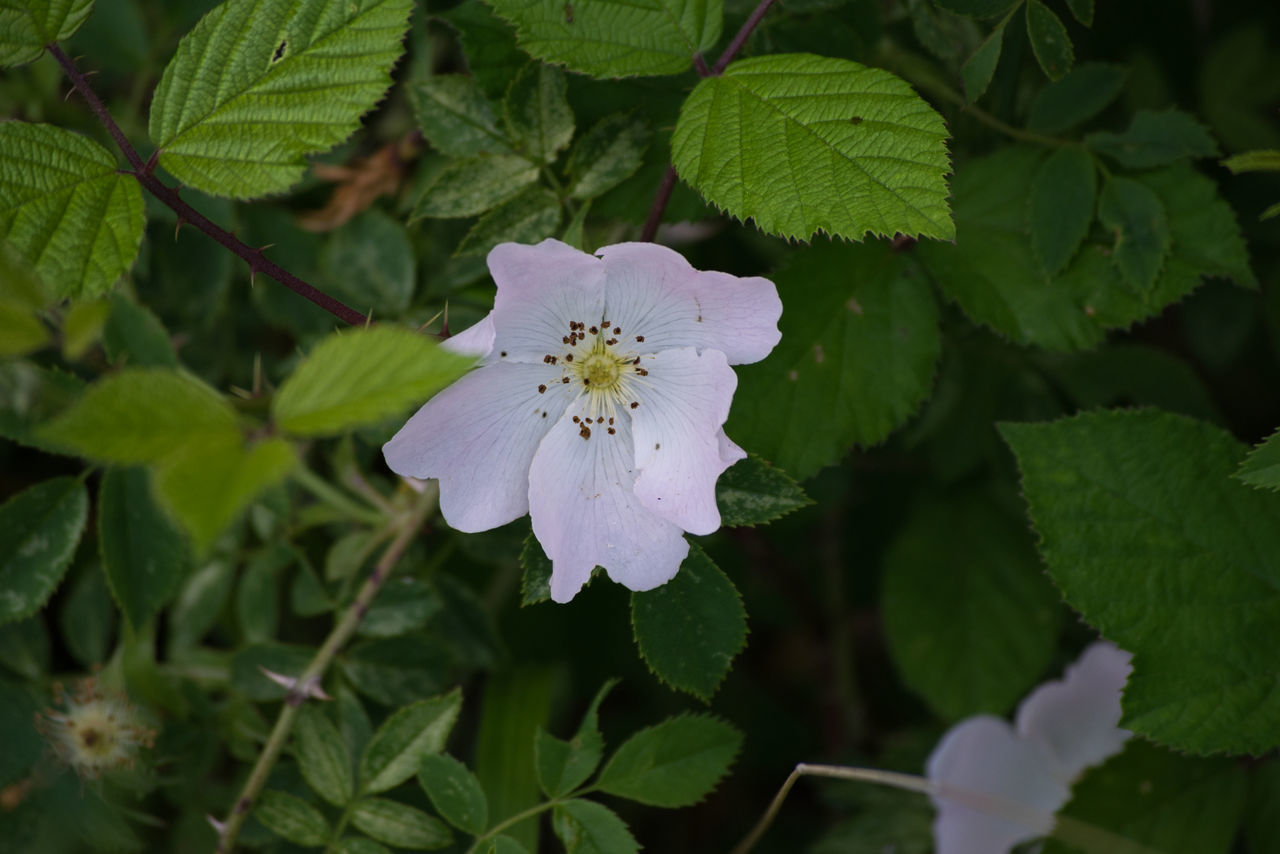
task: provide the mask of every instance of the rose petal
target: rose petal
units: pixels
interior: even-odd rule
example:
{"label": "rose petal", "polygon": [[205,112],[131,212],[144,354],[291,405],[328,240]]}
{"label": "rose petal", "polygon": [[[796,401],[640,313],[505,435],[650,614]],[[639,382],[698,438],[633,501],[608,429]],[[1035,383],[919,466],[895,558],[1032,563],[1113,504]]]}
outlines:
{"label": "rose petal", "polygon": [[689,347],[717,349],[726,354],[729,364],[744,364],[762,360],[781,339],[777,324],[782,308],[774,283],[760,277],[736,277],[725,273],[695,270],[678,252],[653,243],[625,243],[599,249],[606,272],[606,312],[611,324],[621,328],[624,339],[629,342],[641,334],[645,353],[671,348]]}
{"label": "rose petal", "polygon": [[442,344],[442,348],[463,355],[469,355],[479,357],[487,356],[493,348],[495,333],[492,310],[485,318],[468,328],[446,339]]}
{"label": "rose petal", "polygon": [[[551,595],[555,602],[568,602],[588,579],[595,566],[603,566],[612,579],[634,590],[647,590],[665,583],[676,574],[689,549],[679,528],[645,509],[634,494],[634,448],[627,418],[617,419],[613,436],[604,425],[573,423],[567,415],[555,424],[537,449],[529,474],[529,503],[534,533],[553,564]],[[580,436],[584,427],[590,430],[590,439]]]}
{"label": "rose petal", "polygon": [[558,353],[564,349],[562,340],[569,332],[569,321],[597,324],[602,317],[604,302],[604,267],[600,259],[549,238],[534,246],[506,243],[498,245],[488,254],[488,265],[497,287],[492,317],[495,328],[494,349],[512,361],[540,363],[545,355]]}
{"label": "rose petal", "polygon": [[699,352],[690,347],[662,351],[645,361],[647,385],[639,395],[642,404],[631,412],[638,474],[634,493],[649,510],[694,534],[710,534],[720,527],[720,514],[716,504],[715,487],[717,478],[732,463],[721,456],[721,426],[727,417],[737,380],[723,353],[715,349]]}
{"label": "rose petal", "polygon": [[448,525],[465,533],[487,530],[514,520],[528,512],[528,474],[538,444],[563,413],[571,393],[558,382],[558,371],[548,366],[502,362],[481,367],[469,373],[427,402],[382,449],[390,469],[403,476],[440,479],[440,509]]}
{"label": "rose petal", "polygon": [[717,434],[717,439],[720,457],[727,467],[739,461],[747,458],[747,452],[733,442],[721,428]]}

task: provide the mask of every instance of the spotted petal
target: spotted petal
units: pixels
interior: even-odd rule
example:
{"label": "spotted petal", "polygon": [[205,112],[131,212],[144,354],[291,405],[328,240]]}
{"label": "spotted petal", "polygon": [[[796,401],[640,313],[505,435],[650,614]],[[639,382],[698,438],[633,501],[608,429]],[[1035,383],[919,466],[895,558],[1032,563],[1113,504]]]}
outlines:
{"label": "spotted petal", "polygon": [[492,317],[495,330],[494,348],[508,360],[540,363],[544,356],[560,351],[571,320],[591,324],[601,320],[604,303],[604,268],[599,259],[553,239],[548,239],[534,246],[506,243],[498,245],[488,255],[488,265],[497,287]]}
{"label": "spotted petal", "polygon": [[613,436],[599,425],[590,428],[590,438],[582,438],[583,427],[566,416],[557,422],[539,446],[529,474],[529,502],[534,533],[552,563],[551,598],[558,602],[568,602],[588,579],[595,566],[603,566],[611,578],[634,590],[648,590],[663,584],[676,574],[689,549],[680,528],[646,509],[634,493],[635,465],[631,432],[625,416],[617,420]]}
{"label": "spotted petal", "polygon": [[[503,362],[477,368],[427,402],[382,449],[389,467],[398,474],[420,478],[439,478],[441,511],[448,525],[465,533],[486,530],[508,523],[528,512],[529,470],[539,443],[563,413],[570,397],[567,387],[551,380],[559,374],[549,366]],[[539,394],[539,384],[547,390]]]}
{"label": "spotted petal", "polygon": [[678,252],[653,243],[623,243],[599,249],[606,272],[605,293],[607,313],[611,322],[621,327],[625,336],[644,335],[644,347],[649,353],[679,347],[712,348],[725,353],[729,364],[746,364],[764,359],[781,338],[777,325],[783,307],[772,282],[759,276],[742,278],[719,272],[695,270]]}

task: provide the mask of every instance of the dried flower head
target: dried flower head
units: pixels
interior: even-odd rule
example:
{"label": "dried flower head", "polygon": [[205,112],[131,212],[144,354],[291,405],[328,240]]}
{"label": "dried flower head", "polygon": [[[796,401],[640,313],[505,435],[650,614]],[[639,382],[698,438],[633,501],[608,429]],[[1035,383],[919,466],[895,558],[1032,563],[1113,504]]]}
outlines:
{"label": "dried flower head", "polygon": [[49,742],[58,758],[75,770],[82,779],[94,779],[109,771],[133,767],[136,753],[140,747],[153,747],[155,732],[142,724],[141,713],[122,696],[106,694],[99,690],[96,677],[89,677],[80,681],[73,695],[65,692],[61,684],[54,684],[55,703],[62,708],[48,709],[36,716],[36,727]]}

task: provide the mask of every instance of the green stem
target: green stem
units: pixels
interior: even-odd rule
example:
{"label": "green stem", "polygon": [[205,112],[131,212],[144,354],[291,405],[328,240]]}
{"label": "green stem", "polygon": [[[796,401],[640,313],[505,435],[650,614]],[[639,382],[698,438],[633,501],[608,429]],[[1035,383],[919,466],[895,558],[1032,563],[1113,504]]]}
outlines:
{"label": "green stem", "polygon": [[357,502],[346,493],[334,487],[303,464],[293,471],[294,480],[303,488],[324,503],[358,521],[374,525],[381,525],[385,519],[383,514]]}
{"label": "green stem", "polygon": [[472,846],[467,850],[466,854],[474,854],[482,842],[498,834],[507,828],[519,823],[538,814],[554,807],[570,799],[573,796],[567,796],[563,798],[558,798],[543,802],[513,815],[478,836]]}
{"label": "green stem", "polygon": [[299,710],[312,691],[317,686],[338,652],[354,633],[389,575],[422,526],[426,518],[436,505],[438,491],[433,485],[428,487],[404,515],[391,520],[390,525],[397,533],[351,604],[325,640],[313,659],[297,678],[286,696],[278,718],[259,758],[220,830],[216,851],[220,854],[229,854],[233,851],[238,834],[286,743]]}

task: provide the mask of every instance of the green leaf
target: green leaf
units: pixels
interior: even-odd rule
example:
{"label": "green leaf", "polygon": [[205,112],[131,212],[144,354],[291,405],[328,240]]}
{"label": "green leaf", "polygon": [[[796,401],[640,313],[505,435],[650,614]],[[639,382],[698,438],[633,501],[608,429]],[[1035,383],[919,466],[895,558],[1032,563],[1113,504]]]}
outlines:
{"label": "green leaf", "polygon": [[582,799],[573,799],[556,805],[552,815],[552,828],[565,846],[566,854],[637,854],[641,849],[624,822],[612,811],[600,804]]}
{"label": "green leaf", "polygon": [[1178,755],[1133,738],[1120,753],[1101,766],[1089,769],[1072,790],[1072,799],[1059,815],[1088,826],[1062,822],[1044,848],[1045,854],[1066,854],[1075,850],[1083,854],[1106,849],[1095,844],[1088,831],[1097,828],[1133,842],[1142,851],[1157,851],[1163,854],[1227,854],[1231,848],[1245,803],[1247,784],[1242,767],[1227,759],[1198,759]]}
{"label": "green leaf", "polygon": [[1203,125],[1190,115],[1176,108],[1161,111],[1142,110],[1135,113],[1129,128],[1123,133],[1097,132],[1086,135],[1086,143],[1094,150],[1131,169],[1145,169],[1166,165],[1185,158],[1217,157],[1220,153],[1217,144]]}
{"label": "green leaf", "polygon": [[1094,0],[1066,0],[1066,3],[1072,14],[1078,22],[1087,27],[1091,27],[1094,15]]}
{"label": "green leaf", "polygon": [[0,623],[27,617],[41,608],[59,584],[73,556],[86,522],[88,511],[87,491],[79,478],[57,477],[34,485],[8,499],[0,508],[0,603]]}
{"label": "green leaf", "polygon": [[155,315],[147,308],[137,304],[122,294],[116,293],[111,300],[110,311],[102,331],[104,349],[113,363],[127,360],[131,365],[178,369],[178,360],[168,333]]}
{"label": "green leaf", "polygon": [[265,490],[283,481],[298,464],[297,453],[289,442],[280,438],[270,438],[248,445],[238,437],[220,437],[199,447],[191,447],[163,461],[156,474],[155,488],[159,498],[190,535],[199,551],[203,551]]}
{"label": "green leaf", "polygon": [[400,222],[375,208],[361,214],[336,231],[326,245],[320,259],[327,292],[342,300],[376,316],[400,314],[409,305],[417,282],[417,272],[414,252],[405,228]]}
{"label": "green leaf", "polygon": [[422,628],[444,608],[444,602],[434,587],[420,580],[404,576],[390,578],[386,585],[385,595],[381,595],[373,602],[357,631],[362,637],[391,637],[405,634]]}
{"label": "green leaf", "polygon": [[680,175],[711,202],[739,219],[752,218],[760,230],[805,241],[818,231],[858,240],[869,232],[878,236],[919,235],[951,239],[956,235],[947,203],[946,173],[950,171],[944,120],[902,80],[887,72],[844,60],[801,54],[779,54],[733,62],[722,75],[703,78],[682,106],[672,139],[672,161]]}
{"label": "green leaf", "polygon": [[1128,71],[1122,66],[1091,62],[1080,64],[1060,79],[1049,84],[1040,91],[1032,103],[1028,123],[1029,129],[1042,134],[1057,134],[1083,123],[1098,114],[1118,97],[1123,88]]}
{"label": "green leaf", "polygon": [[337,435],[353,428],[395,415],[422,401],[466,371],[474,360],[443,350],[425,336],[400,327],[377,326],[334,333],[319,343],[283,384],[273,402],[272,415],[282,429],[301,436]]}
{"label": "green leaf", "polygon": [[934,0],[937,6],[953,13],[966,15],[977,18],[992,18],[1005,14],[1021,0]]}
{"label": "green leaf", "polygon": [[1250,488],[1230,478],[1245,449],[1222,430],[1200,422],[1152,411],[1091,412],[1049,424],[1004,424],[1000,430],[1017,457],[1042,556],[1067,601],[1107,637],[1134,654],[1134,671],[1124,693],[1122,726],[1155,741],[1197,754],[1225,751],[1259,754],[1275,746],[1272,722],[1280,713],[1280,701],[1273,690],[1280,668],[1268,651],[1280,642],[1280,570],[1273,557],[1280,554],[1280,496]]}
{"label": "green leaf", "polygon": [[528,854],[528,849],[519,842],[509,836],[503,834],[488,839],[476,850],[476,854]]}
{"label": "green leaf", "polygon": [[986,91],[996,70],[1002,50],[1004,31],[1004,24],[1000,23],[987,37],[969,59],[965,63],[961,70],[966,99],[971,103],[977,101]]}
{"label": "green leaf", "polygon": [[1058,274],[1077,251],[1085,237],[1093,220],[1097,195],[1095,162],[1088,152],[1076,147],[1063,147],[1054,151],[1037,170],[1029,195],[1029,221],[1032,244],[1045,272],[1052,276]]}
{"label": "green leaf", "polygon": [[484,256],[500,242],[536,243],[555,233],[561,221],[561,204],[554,193],[540,186],[530,186],[512,198],[484,214],[463,239],[455,253],[458,257]]}
{"label": "green leaf", "polygon": [[59,625],[68,650],[74,658],[87,668],[103,664],[111,650],[109,644],[114,622],[114,610],[102,570],[95,562],[70,585],[69,593],[63,602],[59,614]]}
{"label": "green leaf", "polygon": [[43,620],[37,615],[19,621],[0,624],[0,660],[6,668],[34,683],[41,681],[50,669],[52,651],[48,630]]}
{"label": "green leaf", "polygon": [[395,708],[414,702],[417,698],[437,693],[448,684],[454,668],[454,652],[443,639],[423,633],[368,640],[353,645],[339,657],[338,662],[343,674],[354,688],[380,704]]}
{"label": "green leaf", "polygon": [[538,167],[523,157],[512,154],[484,154],[469,158],[452,161],[440,171],[418,200],[410,217],[410,223],[426,218],[449,218],[466,217],[481,214],[514,197],[537,179]]}
{"label": "green leaf", "polygon": [[330,830],[324,816],[314,807],[300,798],[282,791],[266,790],[260,796],[253,815],[273,832],[293,843],[306,847],[320,847],[328,842]]}
{"label": "green leaf", "polygon": [[655,726],[643,729],[622,744],[603,769],[596,784],[600,791],[659,807],[681,807],[695,804],[712,791],[731,766],[741,746],[743,736],[734,727],[715,718],[686,714],[670,718]]}
{"label": "green leaf", "polygon": [[1113,233],[1115,241],[1111,259],[1127,282],[1141,293],[1147,292],[1154,283],[1171,248],[1171,235],[1163,204],[1154,191],[1136,180],[1113,176],[1105,184],[1098,203],[1098,221]]}
{"label": "green leaf", "polygon": [[477,778],[463,763],[445,754],[425,756],[418,774],[418,780],[437,812],[448,822],[458,828],[473,835],[480,835],[488,826],[488,807],[484,792]]}
{"label": "green leaf", "polygon": [[0,122],[0,240],[6,240],[58,297],[89,298],[106,293],[131,266],[138,253],[144,226],[144,206],[140,187],[130,175],[120,173],[115,157],[94,141],[58,127],[15,121]]}
{"label": "green leaf", "polygon": [[7,300],[0,300],[0,358],[9,358],[28,354],[44,347],[51,339],[49,330],[35,313],[29,309]]}
{"label": "green leaf", "polygon": [[891,544],[883,562],[882,611],[889,648],[903,681],[945,720],[952,721],[981,713],[1004,715],[1045,673],[1057,648],[1058,596],[1042,572],[1035,546],[1021,517],[1006,511],[989,496],[977,491],[968,491],[922,502],[912,513]]}
{"label": "green leaf", "polygon": [[1280,850],[1280,813],[1273,806],[1280,801],[1280,764],[1273,760],[1253,769],[1250,782],[1249,801],[1244,823],[1244,835],[1248,842],[1248,851],[1258,854],[1274,854]]}
{"label": "green leaf", "polygon": [[434,148],[445,154],[456,157],[465,157],[486,153],[507,153],[511,148],[492,105],[488,100],[474,77],[459,74],[436,75],[411,86],[408,91],[419,125]]}
{"label": "green leaf", "polygon": [[213,8],[182,40],[154,92],[148,130],[160,153],[160,164],[182,182],[212,195],[246,199],[282,192],[301,180],[306,169],[305,157],[338,145],[360,126],[360,118],[378,102],[391,84],[390,69],[399,57],[411,7],[409,0],[228,0]]}
{"label": "green leaf", "polygon": [[1227,158],[1222,161],[1222,165],[1235,174],[1254,171],[1280,171],[1280,151],[1272,150],[1259,150],[1240,153]]}
{"label": "green leaf", "polygon": [[539,163],[552,163],[559,151],[568,145],[573,136],[575,127],[574,117],[566,98],[566,79],[561,69],[535,62],[527,65],[514,79],[504,100],[503,113],[508,133],[521,154]]}
{"label": "green leaf", "polygon": [[631,616],[634,636],[641,655],[651,670],[666,684],[708,702],[731,668],[733,660],[746,644],[746,615],[739,593],[730,580],[698,546],[693,545],[675,578],[657,589],[631,594]]}
{"label": "green leaf", "polygon": [[12,67],[38,59],[47,44],[68,40],[84,22],[93,7],[93,0],[0,0],[0,67]]}
{"label": "green leaf", "polygon": [[1280,490],[1280,431],[1277,431],[1251,451],[1234,476],[1245,483],[1255,487]]}
{"label": "green leaf", "polygon": [[767,361],[738,368],[739,387],[726,429],[727,434],[801,480],[838,461],[854,443],[872,445],[885,439],[895,427],[905,421],[928,395],[940,347],[937,306],[921,271],[884,242],[859,246],[821,243],[791,257],[789,264],[774,276],[784,303],[781,342]]}
{"label": "green leaf", "polygon": [[441,751],[458,715],[461,705],[461,692],[456,689],[450,693],[411,704],[398,710],[379,727],[366,747],[360,761],[359,775],[361,793],[375,793],[388,790],[410,778],[419,770],[425,757]]}
{"label": "green leaf", "polygon": [[354,826],[380,842],[399,847],[428,850],[445,847],[452,842],[452,833],[444,823],[413,807],[383,798],[366,798],[357,803],[352,813],[351,820]]}
{"label": "green leaf", "polygon": [[598,77],[677,74],[691,67],[693,54],[710,50],[720,38],[722,19],[722,0],[603,0],[567,5],[561,0],[489,0],[496,13],[516,26],[519,46],[538,59]]}
{"label": "green leaf", "polygon": [[519,559],[523,571],[521,603],[522,607],[550,600],[550,580],[553,568],[551,562],[532,533],[525,538]]}
{"label": "green leaf", "polygon": [[330,804],[340,807],[346,806],[354,795],[351,758],[338,730],[325,714],[314,705],[308,704],[301,709],[295,723],[295,753],[300,771],[308,786]]}
{"label": "green leaf", "polygon": [[338,854],[390,854],[390,850],[381,844],[365,837],[347,837],[340,841],[337,846]]}
{"label": "green leaf", "polygon": [[632,113],[618,113],[603,119],[578,139],[570,152],[566,169],[570,178],[569,193],[574,199],[584,200],[597,197],[633,175],[640,168],[652,135],[649,124]]}
{"label": "green leaf", "polygon": [[153,499],[150,474],[145,468],[108,469],[100,485],[97,520],[102,561],[107,581],[125,619],[136,630],[167,605],[179,591],[190,567],[190,557],[181,533]]}
{"label": "green leaf", "polygon": [[535,766],[539,784],[546,795],[551,798],[563,797],[585,782],[596,769],[603,755],[604,741],[599,729],[598,718],[599,705],[618,682],[615,678],[606,681],[590,703],[574,736],[568,742],[558,739],[539,727],[534,738]]}
{"label": "green leaf", "polygon": [[1035,56],[1045,74],[1052,80],[1059,80],[1070,70],[1074,60],[1072,44],[1065,27],[1057,15],[1040,0],[1026,0],[1026,11],[1027,31]]}
{"label": "green leaf", "polygon": [[499,101],[505,94],[513,77],[528,63],[528,55],[517,47],[515,32],[508,24],[496,16],[490,8],[479,0],[463,0],[463,2],[441,15],[459,34],[470,71],[486,96]]}
{"label": "green leaf", "polygon": [[795,481],[786,472],[751,454],[747,459],[739,461],[724,472],[716,483],[717,504],[721,514],[721,524],[725,527],[751,526],[765,524],[813,503]]}
{"label": "green leaf", "polygon": [[234,414],[221,395],[188,374],[157,368],[136,368],[119,371],[92,385],[74,405],[39,431],[42,439],[91,459],[126,464],[154,462],[180,451],[202,447],[239,437]]}
{"label": "green leaf", "polygon": [[63,357],[68,361],[78,361],[100,339],[111,309],[110,304],[105,300],[99,300],[72,302],[63,318],[62,329],[62,343]]}
{"label": "green leaf", "polygon": [[0,436],[21,444],[57,453],[58,447],[40,437],[40,426],[72,403],[84,388],[84,382],[70,373],[43,368],[25,361],[8,361],[0,363]]}

